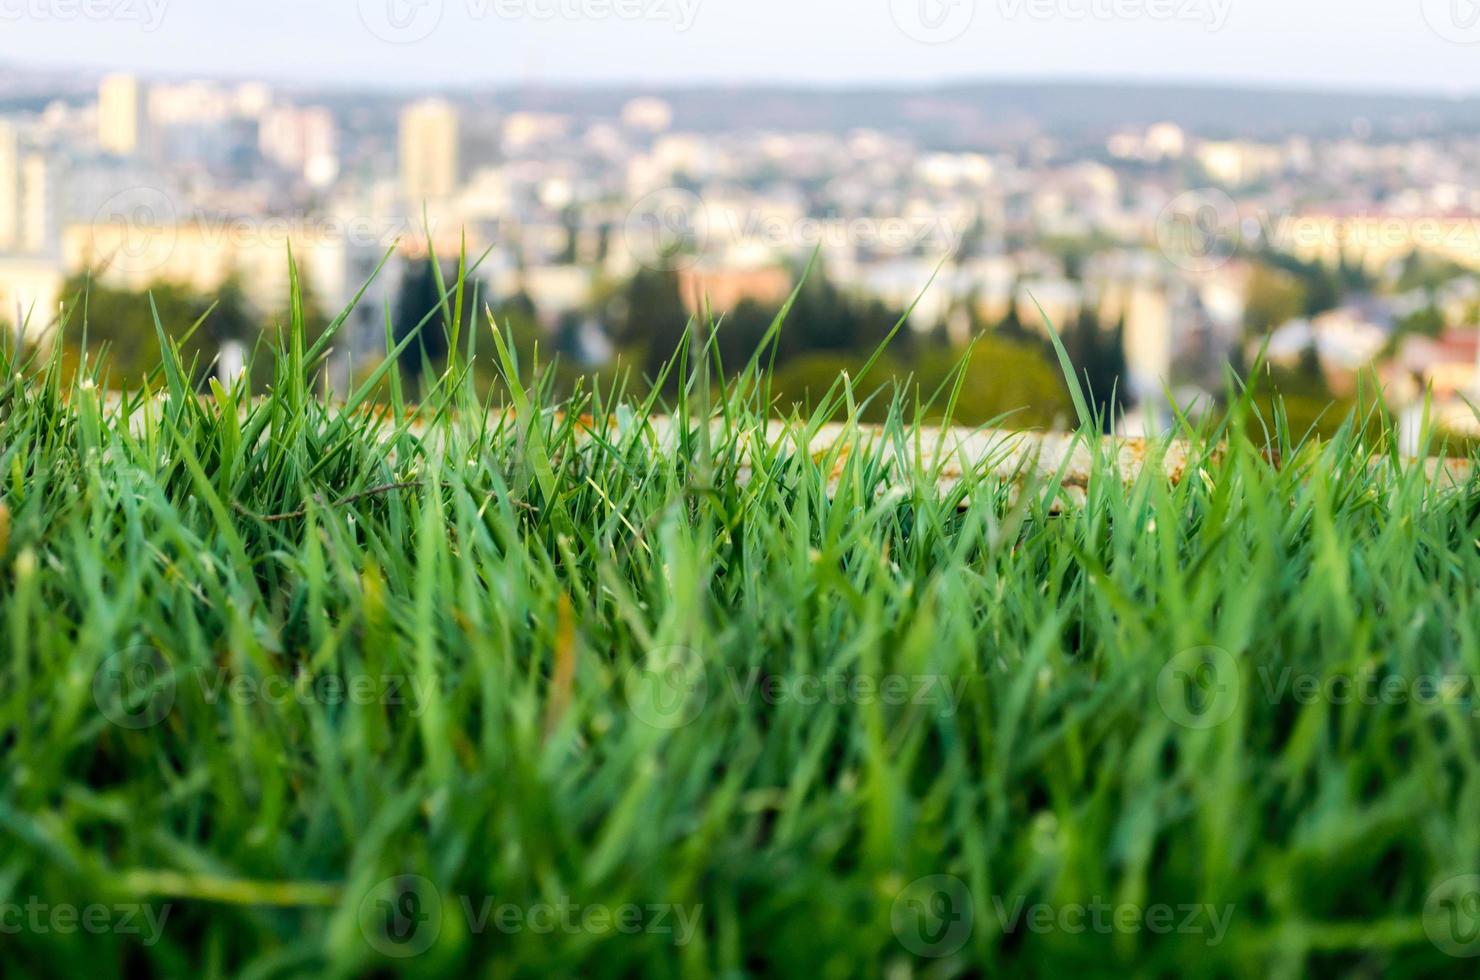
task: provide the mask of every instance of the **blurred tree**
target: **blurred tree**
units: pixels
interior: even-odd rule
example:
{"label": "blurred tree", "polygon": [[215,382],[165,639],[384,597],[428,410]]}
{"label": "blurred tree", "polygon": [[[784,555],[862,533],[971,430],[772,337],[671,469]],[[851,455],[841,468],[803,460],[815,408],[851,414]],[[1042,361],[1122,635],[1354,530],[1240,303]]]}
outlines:
{"label": "blurred tree", "polygon": [[1083,306],[1074,322],[1062,338],[1081,385],[1085,386],[1093,407],[1103,420],[1107,431],[1111,430],[1121,410],[1121,402],[1125,394],[1123,379],[1126,369],[1123,347],[1124,317],[1110,330],[1105,329],[1096,310],[1088,306]]}
{"label": "blurred tree", "polygon": [[[674,356],[688,328],[690,316],[681,298],[678,277],[674,271],[642,269],[630,279],[612,307],[612,328],[615,342],[630,354],[630,361],[648,378],[656,378],[665,363]],[[669,378],[670,391],[678,386],[679,379]]]}
{"label": "blurred tree", "polygon": [[1450,281],[1470,274],[1469,270],[1450,260],[1422,254],[1415,249],[1405,256],[1396,286],[1399,292],[1421,289],[1431,292]]}
{"label": "blurred tree", "polygon": [[[76,353],[86,337],[88,351],[95,357],[106,345],[111,384],[134,388],[162,364],[151,299],[166,337],[178,343],[185,367],[195,369],[198,383],[211,375],[206,369],[216,361],[223,343],[237,340],[250,351],[261,330],[262,320],[252,308],[238,280],[228,279],[214,297],[204,296],[178,283],[156,283],[143,293],[117,289],[98,282],[85,272],[68,279],[62,292],[74,311],[61,342]],[[199,320],[200,327],[190,333]]]}
{"label": "blurred tree", "polygon": [[997,335],[1006,340],[1018,342],[1024,342],[1036,339],[1025,327],[1020,317],[1016,300],[1017,290],[1014,289],[1008,305],[1007,312],[996,328]]}
{"label": "blurred tree", "polygon": [[754,354],[774,320],[777,310],[769,308],[753,299],[743,299],[729,312],[724,315],[718,324],[715,340],[723,365],[727,371],[734,372],[741,370]]}
{"label": "blurred tree", "polygon": [[561,225],[565,240],[559,256],[556,260],[557,264],[572,265],[578,261],[580,230],[580,209],[572,203],[561,211]]}
{"label": "blurred tree", "polygon": [[1316,343],[1312,341],[1302,349],[1296,367],[1297,376],[1301,379],[1302,384],[1308,386],[1310,390],[1319,391],[1325,388],[1325,376],[1321,364],[1319,349]]}
{"label": "blurred tree", "polygon": [[214,305],[201,327],[202,339],[208,340],[218,346],[227,341],[250,343],[254,341],[262,325],[261,319],[252,309],[239,278],[233,274],[215,293]]}
{"label": "blurred tree", "polygon": [[[416,340],[407,345],[400,358],[400,367],[403,375],[419,393],[424,370],[439,371],[447,362],[449,337],[452,327],[443,308],[443,290],[438,287],[439,266],[436,258],[409,262],[396,299],[393,317],[393,338],[398,345],[411,335],[425,319]],[[443,287],[448,290],[446,310],[456,309],[458,298],[455,293],[456,269],[443,266],[440,270]],[[470,281],[463,284],[463,330],[473,323],[475,284]]]}
{"label": "blurred tree", "polygon": [[1245,326],[1251,336],[1260,336],[1306,313],[1308,307],[1305,289],[1296,277],[1285,271],[1256,263],[1249,279],[1245,315]]}
{"label": "blurred tree", "polygon": [[[492,318],[493,325],[511,345],[523,372],[533,367],[537,348],[543,361],[549,361],[557,351],[540,342],[543,333],[535,305],[526,292],[521,290],[489,304],[488,313]],[[491,340],[481,336],[477,342],[477,348],[484,353],[479,356],[481,368],[493,367],[496,356]],[[479,317],[477,329],[490,329],[485,317]]]}
{"label": "blurred tree", "polygon": [[1314,316],[1336,307],[1340,304],[1344,291],[1343,276],[1350,277],[1354,274],[1348,268],[1344,273],[1341,264],[1334,268],[1317,261],[1304,261],[1293,255],[1272,250],[1266,250],[1258,256],[1259,263],[1287,275],[1301,287],[1301,313],[1307,316]]}
{"label": "blurred tree", "polygon": [[1437,337],[1444,331],[1446,324],[1444,316],[1436,307],[1428,306],[1395,321],[1393,340],[1395,341],[1405,336],[1415,334],[1430,337]]}
{"label": "blurred tree", "polygon": [[1344,250],[1340,255],[1336,277],[1339,285],[1343,292],[1353,293],[1368,292],[1373,288],[1372,279],[1358,257],[1356,259],[1350,258]]}
{"label": "blurred tree", "polygon": [[[848,372],[858,398],[865,398],[890,385],[905,386],[908,405],[935,397],[935,401],[922,407],[922,422],[942,423],[957,370],[966,372],[950,423],[974,427],[1010,415],[1004,424],[1018,427],[1055,425],[1072,416],[1072,404],[1061,374],[1043,355],[1039,345],[1010,342],[993,336],[977,340],[967,361],[963,353],[940,348],[928,349],[909,361],[886,353],[867,376],[858,373],[868,357],[862,353],[813,352],[795,357],[772,376],[772,392],[783,412],[795,406],[804,409],[814,408],[842,373]],[[889,402],[887,391],[862,408],[863,422],[882,422]]]}
{"label": "blurred tree", "polygon": [[[847,295],[827,277],[825,269],[819,266],[814,268],[799,290],[791,313],[782,329],[780,354],[784,357],[796,356],[804,352],[827,351],[870,351],[880,344],[904,313],[894,310],[875,298]],[[908,333],[901,333],[897,339],[902,347],[910,341]]]}

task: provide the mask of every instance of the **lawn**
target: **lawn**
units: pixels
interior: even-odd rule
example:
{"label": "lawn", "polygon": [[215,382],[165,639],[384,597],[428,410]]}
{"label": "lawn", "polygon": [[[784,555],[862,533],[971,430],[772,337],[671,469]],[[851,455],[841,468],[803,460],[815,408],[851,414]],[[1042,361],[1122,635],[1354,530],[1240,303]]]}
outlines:
{"label": "lawn", "polygon": [[[487,329],[453,338],[454,364],[411,407],[389,367],[331,402],[315,396],[335,327],[309,346],[297,322],[274,347],[270,389],[198,387],[199,368],[169,356],[151,391],[112,397],[102,352],[73,370],[56,357],[3,354],[0,409],[0,971],[9,976],[721,976],[1471,976],[1480,946],[1480,487],[1392,457],[1379,419],[1314,442],[1241,399],[1222,417],[1179,432],[1186,467],[1128,469],[1093,438],[1086,480],[953,456],[911,418],[950,415],[950,388],[923,413],[902,394],[837,387],[805,418],[769,403],[763,357],[728,376],[695,345],[672,364],[683,393],[662,402],[637,383],[552,404],[547,386]],[[496,403],[476,396],[467,360],[496,363],[508,380]],[[890,406],[880,428],[851,427],[870,395]]]}

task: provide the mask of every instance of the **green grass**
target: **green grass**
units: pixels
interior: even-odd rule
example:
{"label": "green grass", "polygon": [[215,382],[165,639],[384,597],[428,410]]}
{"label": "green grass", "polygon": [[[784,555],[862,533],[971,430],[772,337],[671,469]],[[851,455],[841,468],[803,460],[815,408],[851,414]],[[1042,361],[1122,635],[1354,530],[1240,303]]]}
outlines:
{"label": "green grass", "polygon": [[[1005,481],[979,468],[947,495],[920,429],[914,405],[895,398],[879,434],[817,458],[804,448],[818,424],[855,418],[865,397],[844,385],[779,441],[761,438],[770,409],[759,360],[731,382],[696,348],[675,363],[685,393],[663,406],[634,389],[587,393],[562,406],[486,332],[457,338],[458,360],[412,412],[388,373],[349,399],[326,404],[313,395],[333,329],[309,348],[297,322],[277,348],[272,389],[193,394],[190,367],[169,357],[154,396],[109,402],[96,358],[66,377],[59,361],[4,355],[0,402],[0,971],[6,975],[720,977],[1472,975],[1465,942],[1480,920],[1480,874],[1480,654],[1480,493],[1439,486],[1349,425],[1328,442],[1305,442],[1272,419],[1269,441],[1249,439],[1243,401],[1221,425],[1185,432],[1201,462],[1178,483],[1096,462],[1084,505],[1066,507],[1056,480]],[[493,357],[508,374],[508,412],[477,400],[465,359]],[[658,412],[686,420],[675,445],[660,445],[647,421]],[[616,420],[599,437],[584,432],[580,414]],[[1345,697],[1341,677],[1381,696]]]}

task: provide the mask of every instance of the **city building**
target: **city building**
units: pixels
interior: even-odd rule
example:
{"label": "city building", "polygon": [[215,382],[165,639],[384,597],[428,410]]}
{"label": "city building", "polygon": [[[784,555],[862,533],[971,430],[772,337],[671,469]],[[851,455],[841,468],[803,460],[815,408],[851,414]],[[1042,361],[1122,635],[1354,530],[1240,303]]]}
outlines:
{"label": "city building", "polygon": [[20,176],[19,248],[23,253],[36,254],[54,252],[56,243],[56,190],[47,158],[39,153],[27,153],[22,160]]}
{"label": "city building", "polygon": [[1155,282],[1140,281],[1127,285],[1121,308],[1124,324],[1123,347],[1128,375],[1128,393],[1139,402],[1157,400],[1171,379],[1176,326],[1173,298],[1163,285]]}
{"label": "city building", "polygon": [[1309,350],[1313,349],[1322,367],[1331,372],[1352,373],[1372,363],[1387,343],[1388,333],[1362,310],[1356,307],[1342,307],[1309,319],[1301,318],[1283,325],[1274,331],[1269,338],[1267,356],[1272,363],[1294,366]]}
{"label": "city building", "polygon": [[1198,146],[1195,155],[1198,162],[1212,178],[1227,186],[1236,187],[1251,183],[1279,171],[1285,162],[1281,148],[1243,141],[1209,141]]}
{"label": "city building", "polygon": [[15,249],[19,240],[20,206],[20,152],[18,135],[14,125],[0,118],[0,254]]}
{"label": "city building", "polygon": [[505,152],[515,156],[532,152],[542,146],[564,139],[569,133],[571,121],[563,115],[531,112],[514,112],[503,121],[502,132],[502,144]]}
{"label": "city building", "polygon": [[1385,208],[1351,208],[1342,210],[1329,209],[1308,211],[1276,222],[1272,227],[1275,246],[1308,261],[1318,261],[1333,267],[1343,261],[1360,266],[1371,274],[1380,275],[1392,264],[1399,263],[1416,253],[1448,261],[1469,269],[1480,270],[1480,212],[1466,212],[1401,214]]}
{"label": "city building", "polygon": [[427,99],[413,104],[404,109],[400,118],[399,155],[401,191],[408,204],[415,210],[425,203],[445,202],[453,196],[459,187],[460,170],[459,137],[459,119],[457,109],[448,102],[438,99]]}
{"label": "city building", "polygon": [[639,98],[630,101],[624,106],[621,115],[622,124],[627,128],[653,134],[662,133],[671,128],[673,121],[673,112],[671,106],[665,101],[655,98]]}
{"label": "city building", "polygon": [[795,287],[790,272],[778,265],[749,268],[690,267],[679,270],[679,289],[681,297],[690,314],[702,317],[713,311],[718,317],[748,299],[769,308],[779,308]]}
{"label": "city building", "polygon": [[145,87],[135,75],[115,74],[104,78],[99,87],[98,102],[98,143],[104,152],[123,157],[132,156],[144,151],[148,124],[148,117]]}
{"label": "city building", "polygon": [[326,108],[282,105],[263,110],[259,126],[258,145],[263,157],[288,171],[304,178],[312,187],[326,187],[332,184],[339,172],[336,129],[332,114]]}
{"label": "city building", "polygon": [[140,292],[160,282],[177,283],[209,296],[231,278],[236,278],[259,313],[280,311],[286,307],[289,290],[288,249],[313,294],[331,309],[345,305],[359,283],[351,280],[354,243],[338,230],[292,222],[187,220],[174,222],[161,217],[144,223],[133,209],[128,220],[72,224],[63,229],[61,238],[62,266],[68,271],[92,270],[105,285]]}
{"label": "city building", "polygon": [[63,278],[56,262],[47,257],[0,253],[0,323],[32,340],[43,337],[57,322],[60,296],[63,288]]}
{"label": "city building", "polygon": [[1430,391],[1439,399],[1480,395],[1480,329],[1451,329],[1437,337],[1411,336],[1404,339],[1392,364],[1393,369],[1404,374],[1407,378],[1388,377],[1391,382],[1410,381],[1416,385],[1408,391],[1409,397],[1420,397],[1423,391]]}
{"label": "city building", "polygon": [[[1106,329],[1123,324],[1124,396],[1154,402],[1189,385],[1214,391],[1231,354],[1259,347],[1251,332],[1318,306],[1280,302],[1279,290],[1318,295],[1321,318],[1278,325],[1274,357],[1299,360],[1314,345],[1335,391],[1341,374],[1380,360],[1400,398],[1415,399],[1427,387],[1453,395],[1475,383],[1473,365],[1439,341],[1392,343],[1395,329],[1448,330],[1480,322],[1480,138],[1457,132],[1375,138],[1290,129],[1230,140],[1221,126],[1133,118],[1057,132],[972,127],[945,141],[923,102],[919,121],[869,125],[864,115],[842,129],[786,112],[764,120],[688,128],[664,99],[541,93],[500,102],[431,98],[408,103],[200,78],[150,83],[115,74],[98,87],[96,102],[65,97],[0,120],[0,314],[14,321],[16,308],[50,309],[59,275],[92,268],[109,284],[141,291],[164,279],[208,293],[235,274],[263,312],[281,307],[289,243],[324,307],[347,301],[390,251],[395,253],[341,350],[372,356],[383,346],[383,308],[394,303],[399,270],[428,256],[485,258],[478,272],[492,302],[527,294],[542,324],[583,331],[582,349],[600,354],[599,329],[629,276],[674,262],[681,298],[691,313],[709,302],[720,315],[748,299],[774,307],[789,293],[797,269],[817,254],[817,271],[846,292],[913,309],[912,326],[960,344],[1015,313],[1025,330],[1040,330],[1045,315],[1061,328],[1092,312]],[[1200,189],[1210,206],[1185,215],[1170,206]],[[1161,233],[1170,214],[1177,241]]]}

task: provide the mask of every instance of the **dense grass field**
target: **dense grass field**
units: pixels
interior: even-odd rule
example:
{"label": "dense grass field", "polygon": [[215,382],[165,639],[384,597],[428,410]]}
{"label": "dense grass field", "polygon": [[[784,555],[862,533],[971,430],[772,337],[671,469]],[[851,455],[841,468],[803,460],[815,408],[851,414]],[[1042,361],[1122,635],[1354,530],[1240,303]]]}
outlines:
{"label": "dense grass field", "polygon": [[[452,339],[460,357],[412,410],[388,371],[331,403],[314,395],[334,329],[310,347],[295,323],[277,348],[271,390],[196,390],[191,367],[169,358],[151,393],[110,399],[105,368],[5,353],[0,385],[0,971],[7,976],[806,976],[1472,976],[1480,944],[1480,492],[1389,456],[1380,419],[1316,444],[1271,418],[1264,439],[1237,403],[1224,421],[1181,432],[1195,459],[1181,480],[1121,471],[1099,450],[1080,501],[1055,478],[1004,479],[978,460],[949,492],[910,399],[898,394],[882,429],[848,431],[828,453],[807,448],[823,422],[849,422],[866,396],[841,381],[821,407],[770,437],[763,358],[730,380],[695,346],[674,363],[684,394],[663,404],[638,389],[588,392],[560,405],[488,330]],[[474,395],[467,359],[497,362],[510,381],[497,407]]]}

